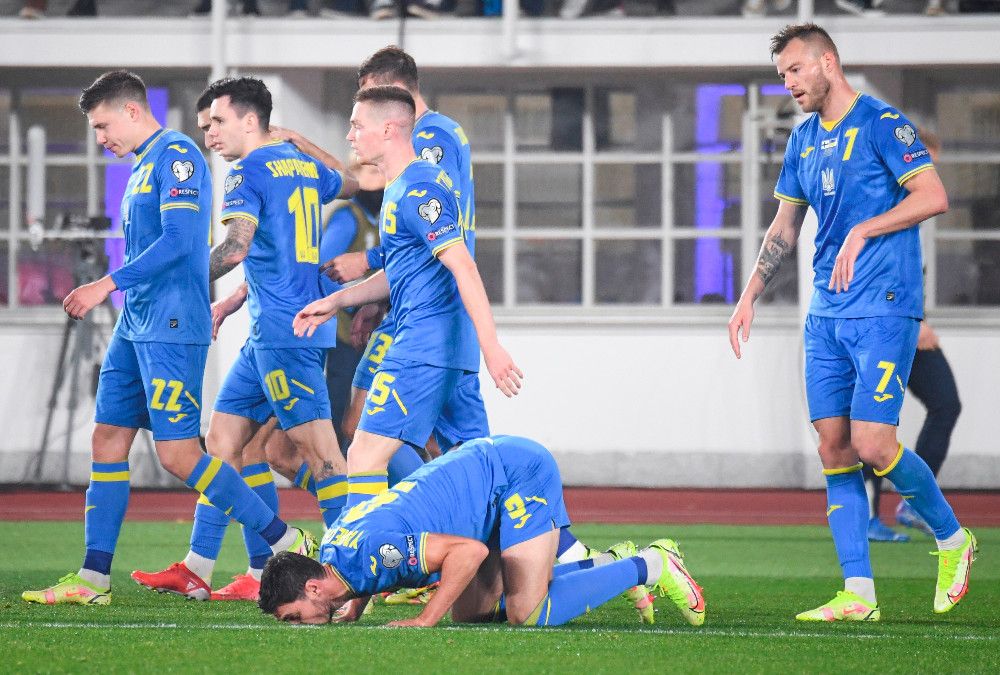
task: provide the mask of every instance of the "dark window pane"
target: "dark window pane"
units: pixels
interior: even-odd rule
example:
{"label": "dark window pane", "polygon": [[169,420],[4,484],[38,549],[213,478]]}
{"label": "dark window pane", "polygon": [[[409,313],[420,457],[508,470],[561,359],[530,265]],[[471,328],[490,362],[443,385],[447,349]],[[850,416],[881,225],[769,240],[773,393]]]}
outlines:
{"label": "dark window pane", "polygon": [[734,303],[739,294],[740,274],[740,239],[702,238],[700,239],[683,239],[674,241],[674,301],[678,303]]}
{"label": "dark window pane", "polygon": [[581,228],[582,224],[581,195],[582,183],[582,167],[577,164],[522,164],[515,167],[517,192],[517,228],[548,227]]}
{"label": "dark window pane", "polygon": [[517,302],[525,304],[547,303],[580,304],[582,297],[581,285],[582,269],[582,243],[578,240],[554,240],[520,239],[516,241]]}
{"label": "dark window pane", "polygon": [[661,304],[661,265],[662,257],[661,242],[657,240],[605,240],[596,242],[596,264],[595,295],[597,303],[632,304]]}
{"label": "dark window pane", "polygon": [[474,168],[475,191],[476,203],[476,216],[475,225],[477,229],[500,229],[503,225],[503,215],[504,177],[503,166],[499,164],[483,164],[475,163]]}
{"label": "dark window pane", "polygon": [[498,239],[492,239],[476,238],[476,262],[490,301],[494,304],[502,304],[504,300],[503,249],[503,241]]}
{"label": "dark window pane", "polygon": [[741,222],[740,205],[740,167],[736,164],[725,164],[714,162],[702,162],[692,165],[679,165],[675,167],[674,194],[674,224],[678,227],[693,227],[703,229],[740,227]]}
{"label": "dark window pane", "polygon": [[654,164],[597,164],[594,169],[595,208],[594,219],[595,227],[661,227],[661,166]]}
{"label": "dark window pane", "polygon": [[938,240],[936,244],[937,252],[936,284],[937,302],[939,306],[955,305],[976,306],[1000,306],[1000,241],[956,241]]}

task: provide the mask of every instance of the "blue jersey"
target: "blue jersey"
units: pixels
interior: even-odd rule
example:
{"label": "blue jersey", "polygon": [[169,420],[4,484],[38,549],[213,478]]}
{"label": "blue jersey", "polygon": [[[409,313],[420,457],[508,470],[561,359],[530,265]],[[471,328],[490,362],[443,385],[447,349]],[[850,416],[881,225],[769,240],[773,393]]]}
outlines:
{"label": "blue jersey", "polygon": [[857,260],[850,290],[838,293],[827,289],[836,257],[850,228],[893,208],[908,194],[903,184],[918,173],[934,168],[928,152],[918,137],[914,126],[898,110],[868,95],[858,94],[854,104],[839,121],[824,124],[816,113],[794,129],[787,146],[784,162],[774,193],[780,200],[814,207],[819,221],[813,265],[815,273],[811,315],[842,318],[897,316],[917,318],[923,317],[923,287],[921,255],[918,226],[868,239]]}
{"label": "blue jersey", "polygon": [[446,172],[453,182],[453,187],[458,203],[459,224],[466,233],[466,246],[474,257],[475,245],[475,197],[471,151],[468,139],[459,124],[450,118],[436,111],[428,110],[417,119],[413,130],[412,139],[416,154],[422,159],[437,165]]}
{"label": "blue jersey", "polygon": [[136,160],[121,203],[121,215],[125,239],[124,265],[111,275],[118,288],[124,290],[125,302],[115,329],[120,336],[132,341],[206,345],[210,343],[211,327],[208,274],[209,230],[212,204],[210,176],[203,155],[191,139],[177,131],[161,128],[135,150]]}
{"label": "blue jersey", "polygon": [[250,343],[259,348],[303,348],[332,347],[336,345],[336,321],[331,320],[318,327],[312,338],[296,338],[292,330],[292,320],[296,313],[309,303],[322,297],[319,268],[319,250],[322,226],[320,205],[335,199],[343,186],[340,175],[300,152],[290,143],[278,141],[261,146],[233,165],[225,182],[226,193],[222,214],[222,221],[238,217],[245,218],[257,225],[252,245],[244,262],[244,270],[249,289],[249,309],[251,320]]}
{"label": "blue jersey", "polygon": [[390,292],[390,302],[396,331],[392,354],[394,358],[405,359],[440,367],[477,371],[479,366],[478,344],[474,327],[462,303],[454,276],[436,257],[446,249],[464,242],[464,231],[459,222],[458,207],[450,177],[436,165],[415,159],[385,189],[380,217],[380,238]]}
{"label": "blue jersey", "polygon": [[426,538],[429,533],[452,535],[487,542],[496,528],[500,514],[496,500],[508,481],[496,444],[504,443],[501,439],[476,439],[423,466],[390,490],[359,504],[342,515],[327,532],[320,550],[320,562],[331,565],[355,594],[371,594],[377,591],[398,586],[417,587],[424,585],[428,571],[423,557]]}

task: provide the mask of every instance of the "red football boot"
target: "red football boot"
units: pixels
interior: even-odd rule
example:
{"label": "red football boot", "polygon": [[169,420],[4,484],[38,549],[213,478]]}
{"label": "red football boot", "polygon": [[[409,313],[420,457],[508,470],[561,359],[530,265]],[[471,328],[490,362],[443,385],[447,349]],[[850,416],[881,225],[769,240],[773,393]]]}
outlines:
{"label": "red football boot", "polygon": [[184,596],[189,599],[200,600],[208,600],[212,594],[209,586],[200,577],[194,574],[182,561],[171,565],[163,571],[152,573],[133,571],[130,576],[135,582],[152,590],[162,593],[168,592]]}
{"label": "red football boot", "polygon": [[222,588],[211,593],[211,600],[228,600],[251,601],[255,602],[259,600],[260,582],[249,574],[241,574],[233,577],[234,581]]}

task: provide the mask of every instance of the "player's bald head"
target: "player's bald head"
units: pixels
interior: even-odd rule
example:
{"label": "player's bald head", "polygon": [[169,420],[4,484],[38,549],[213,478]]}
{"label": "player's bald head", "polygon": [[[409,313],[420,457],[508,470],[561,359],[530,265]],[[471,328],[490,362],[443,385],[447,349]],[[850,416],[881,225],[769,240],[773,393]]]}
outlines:
{"label": "player's bald head", "polygon": [[408,136],[414,127],[416,107],[413,97],[407,90],[397,86],[386,85],[370,87],[358,91],[354,99],[355,103],[366,108],[376,122],[389,122],[398,126]]}
{"label": "player's bald head", "polygon": [[834,42],[826,30],[814,23],[805,23],[787,25],[770,39],[770,53],[773,58],[781,54],[793,40],[801,40],[807,45],[817,58],[828,52],[832,53],[837,63],[840,63],[839,53]]}

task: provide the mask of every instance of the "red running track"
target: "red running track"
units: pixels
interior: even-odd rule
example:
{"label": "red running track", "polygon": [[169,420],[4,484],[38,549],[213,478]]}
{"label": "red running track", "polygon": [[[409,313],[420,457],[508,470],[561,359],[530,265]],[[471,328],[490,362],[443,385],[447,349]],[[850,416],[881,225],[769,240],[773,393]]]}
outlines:
{"label": "red running track", "polygon": [[[825,493],[821,491],[781,490],[570,488],[566,488],[565,497],[571,518],[578,522],[621,523],[704,523],[727,524],[825,524]],[[63,492],[28,490],[0,491],[0,521],[77,520],[82,517],[85,498],[84,491]],[[127,518],[138,521],[191,520],[195,501],[193,492],[172,490],[134,490],[131,496]],[[947,494],[961,521],[968,526],[1000,527],[1000,492],[968,492],[955,491]],[[281,489],[280,498],[282,516],[288,519],[316,519],[318,515],[315,499],[310,495],[298,489]],[[886,493],[882,500],[883,521],[889,522],[899,498],[895,493]]]}

